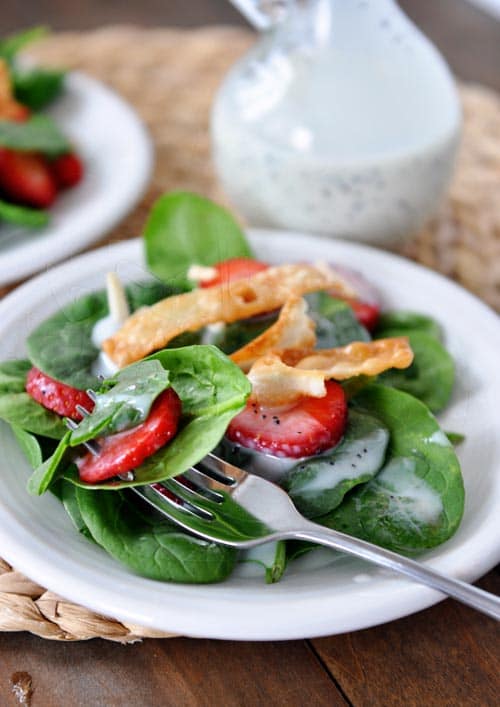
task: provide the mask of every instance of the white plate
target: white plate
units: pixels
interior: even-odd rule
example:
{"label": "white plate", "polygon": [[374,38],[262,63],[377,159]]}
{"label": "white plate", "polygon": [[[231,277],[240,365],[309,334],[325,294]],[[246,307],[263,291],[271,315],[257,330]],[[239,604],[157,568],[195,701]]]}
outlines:
{"label": "white plate", "polygon": [[[141,625],[192,636],[245,640],[290,639],[332,634],[363,628],[409,614],[441,600],[438,593],[348,557],[308,566],[292,565],[280,583],[266,586],[260,577],[245,577],[240,571],[219,585],[179,585],[157,582],[137,577],[75,531],[58,501],[49,494],[37,499],[25,493],[25,483],[30,471],[8,428],[2,424],[0,435],[2,453],[0,481],[0,556],[47,588],[101,613]],[[500,398],[500,380],[497,374],[500,328],[497,316],[483,304],[451,282],[406,260],[366,247],[305,236],[260,231],[251,234],[258,256],[274,261],[326,258],[362,270],[382,291],[388,306],[414,309],[436,316],[445,327],[447,342],[458,361],[458,383],[454,401],[442,420],[445,429],[466,432],[467,440],[459,449],[467,491],[466,512],[460,528],[451,540],[421,558],[430,566],[464,580],[474,580],[500,560],[497,520],[500,509],[500,419],[494,414]],[[25,284],[0,303],[0,360],[22,355],[25,336],[39,322],[76,296],[102,287],[104,273],[112,267],[125,279],[142,280],[145,274],[139,241],[130,241],[83,255]]]}
{"label": "white plate", "polygon": [[141,121],[128,104],[103,84],[83,74],[75,72],[67,75],[64,92],[48,111],[75,146],[85,165],[84,179],[79,185],[60,194],[50,212],[50,223],[44,229],[26,229],[3,223],[0,227],[0,285],[21,279],[79,251],[111,230],[134,206],[143,193],[151,175],[153,156],[152,143]]}

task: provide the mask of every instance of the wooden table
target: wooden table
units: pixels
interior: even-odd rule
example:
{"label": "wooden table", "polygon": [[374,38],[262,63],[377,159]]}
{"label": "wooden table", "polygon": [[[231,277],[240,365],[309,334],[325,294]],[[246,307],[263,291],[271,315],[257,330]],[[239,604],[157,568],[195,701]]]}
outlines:
{"label": "wooden table", "polygon": [[[264,643],[243,643],[187,639],[149,640],[125,647],[100,640],[74,644],[49,642],[26,634],[0,634],[0,707],[19,704],[12,691],[12,675],[24,670],[33,678],[33,707],[100,706],[171,706],[336,705],[351,705],[371,707],[395,705],[420,706],[481,707],[500,703],[498,632],[496,623],[449,599],[426,611],[379,627],[339,636],[304,641]],[[111,22],[190,25],[225,22],[240,23],[241,19],[224,0],[193,0],[181,4],[156,0],[132,0],[127,3],[81,0],[77,3],[28,0],[11,4],[1,12],[3,32],[42,22],[59,29],[92,27]],[[459,77],[482,82],[500,90],[500,24],[460,0],[435,0],[431,2],[405,0],[400,3],[440,47]],[[477,584],[494,593],[500,593],[499,570],[490,573]]]}

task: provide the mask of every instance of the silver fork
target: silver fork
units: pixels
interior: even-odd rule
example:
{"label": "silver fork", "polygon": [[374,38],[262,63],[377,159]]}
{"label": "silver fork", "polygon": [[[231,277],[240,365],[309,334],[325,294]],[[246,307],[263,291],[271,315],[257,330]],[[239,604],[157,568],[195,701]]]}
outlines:
{"label": "silver fork", "polygon": [[237,467],[210,453],[199,464],[180,476],[146,486],[130,487],[132,491],[177,525],[207,540],[243,549],[247,549],[272,541],[284,539],[297,539],[319,544],[355,556],[413,579],[460,601],[496,619],[500,620],[500,598],[464,582],[441,574],[425,565],[370,543],[311,522],[299,514],[286,492],[273,483]]}
{"label": "silver fork", "polygon": [[[418,562],[368,542],[309,521],[298,512],[287,493],[276,484],[261,477],[249,473],[210,453],[197,465],[180,476],[148,485],[132,486],[127,489],[137,495],[174,523],[204,539],[242,549],[248,549],[268,542],[287,539],[298,539],[322,545],[360,558],[403,575],[439,591],[500,621],[500,598],[464,582],[442,574]],[[93,440],[83,444],[94,455],[99,455],[99,445]],[[65,422],[69,429],[75,430],[79,425],[66,417]],[[134,480],[134,472],[127,472],[119,477],[128,481]],[[91,414],[80,404],[77,409],[84,418]],[[95,391],[87,390],[88,395],[95,401]]]}

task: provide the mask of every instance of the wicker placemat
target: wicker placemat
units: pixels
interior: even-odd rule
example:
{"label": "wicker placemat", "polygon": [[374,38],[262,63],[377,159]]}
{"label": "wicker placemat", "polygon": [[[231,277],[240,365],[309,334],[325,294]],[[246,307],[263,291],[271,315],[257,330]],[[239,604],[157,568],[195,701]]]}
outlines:
{"label": "wicker placemat", "polygon": [[[251,33],[231,28],[209,28],[190,31],[112,27],[97,31],[54,35],[32,53],[46,63],[84,70],[111,85],[134,105],[150,129],[156,145],[156,166],[150,189],[141,203],[122,225],[98,244],[136,236],[140,233],[149,207],[159,193],[172,189],[191,189],[222,201],[209,160],[208,117],[212,96],[224,72],[253,41]],[[447,200],[436,219],[405,248],[405,254],[455,279],[500,311],[500,115],[500,98],[484,86],[461,86],[465,120],[463,139],[456,172]],[[133,641],[141,637],[166,635],[102,617],[46,591],[0,560],[0,631],[26,630],[46,638],[58,640],[77,640],[99,637],[122,642]]]}

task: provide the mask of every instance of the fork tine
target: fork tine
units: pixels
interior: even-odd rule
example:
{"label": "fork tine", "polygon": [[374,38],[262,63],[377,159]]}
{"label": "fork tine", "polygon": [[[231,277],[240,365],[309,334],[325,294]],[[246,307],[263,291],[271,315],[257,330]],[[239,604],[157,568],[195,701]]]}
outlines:
{"label": "fork tine", "polygon": [[[129,490],[140,496],[144,500],[171,520],[177,521],[179,516],[185,514],[205,521],[209,521],[213,519],[213,514],[209,511],[193,504],[188,500],[182,498],[162,485],[158,484],[152,484],[147,486],[131,487]],[[164,492],[169,490],[169,496]]]}
{"label": "fork tine", "polygon": [[[99,444],[94,441],[90,440],[82,444],[84,445],[89,452],[95,456],[98,456],[101,450]],[[74,431],[78,429],[78,425],[75,421],[70,418],[64,418],[64,423],[69,430]],[[76,408],[81,407],[80,405]]]}
{"label": "fork tine", "polygon": [[213,478],[228,486],[234,486],[242,482],[248,475],[246,471],[230,463],[219,457],[211,452],[203,458],[198,466],[203,466],[203,473]]}
{"label": "fork tine", "polygon": [[215,511],[217,506],[219,506],[225,500],[220,493],[221,498],[216,501],[212,500],[198,492],[191,489],[175,478],[171,478],[162,482],[161,485],[171,493],[183,501],[209,512]]}

